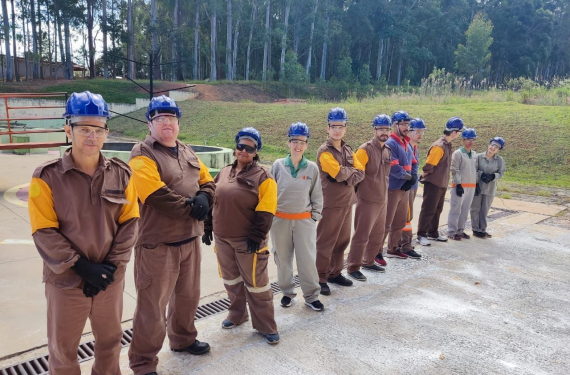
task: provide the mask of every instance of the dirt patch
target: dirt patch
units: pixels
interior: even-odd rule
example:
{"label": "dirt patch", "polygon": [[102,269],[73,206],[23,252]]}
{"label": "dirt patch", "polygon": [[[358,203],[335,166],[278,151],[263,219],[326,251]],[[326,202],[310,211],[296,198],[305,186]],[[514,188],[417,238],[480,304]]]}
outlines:
{"label": "dirt patch", "polygon": [[281,97],[274,93],[269,93],[258,88],[252,85],[238,84],[197,84],[196,86],[191,88],[190,90],[198,94],[196,100],[213,101],[219,101],[240,102],[249,101],[259,103],[269,103],[273,102],[277,99],[281,99]]}

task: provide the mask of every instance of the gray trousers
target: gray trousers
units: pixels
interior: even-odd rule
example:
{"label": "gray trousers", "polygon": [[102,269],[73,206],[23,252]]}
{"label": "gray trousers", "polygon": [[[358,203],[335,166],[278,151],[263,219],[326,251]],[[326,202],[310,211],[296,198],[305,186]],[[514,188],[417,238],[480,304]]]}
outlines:
{"label": "gray trousers", "polygon": [[475,188],[468,187],[464,188],[464,193],[460,198],[456,193],[456,188],[450,188],[450,208],[448,216],[448,235],[462,234],[465,228],[465,224],[467,220],[473,199],[474,198]]}
{"label": "gray trousers", "polygon": [[472,201],[470,213],[471,213],[471,222],[472,230],[478,232],[486,232],[487,226],[487,216],[495,196],[489,195],[485,195],[481,194],[474,197],[473,201]]}
{"label": "gray trousers", "polygon": [[316,266],[316,223],[313,219],[291,220],[274,217],[270,233],[272,245],[272,251],[278,270],[278,283],[284,295],[292,298],[296,297],[293,270],[293,257],[296,258],[297,269],[301,288],[305,301],[311,303],[318,299],[320,291],[319,278]]}

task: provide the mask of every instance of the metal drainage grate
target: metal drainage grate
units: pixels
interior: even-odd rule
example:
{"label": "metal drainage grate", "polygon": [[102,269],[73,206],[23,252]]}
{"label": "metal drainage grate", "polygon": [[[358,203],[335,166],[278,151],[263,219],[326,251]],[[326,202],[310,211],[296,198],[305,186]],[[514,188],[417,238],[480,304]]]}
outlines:
{"label": "metal drainage grate", "polygon": [[[0,375],[42,375],[49,374],[48,365],[48,355],[44,355],[0,370]],[[195,315],[195,321],[201,320],[228,310],[230,305],[229,299],[224,298],[199,306]],[[78,361],[81,363],[90,360],[94,358],[94,350],[95,340],[80,344],[78,351]],[[123,336],[121,340],[121,344],[123,348],[129,346],[132,341],[133,332],[131,328],[123,331]],[[276,281],[271,284],[271,290],[276,294],[281,293],[281,289]],[[298,276],[294,276],[295,288],[300,286]]]}

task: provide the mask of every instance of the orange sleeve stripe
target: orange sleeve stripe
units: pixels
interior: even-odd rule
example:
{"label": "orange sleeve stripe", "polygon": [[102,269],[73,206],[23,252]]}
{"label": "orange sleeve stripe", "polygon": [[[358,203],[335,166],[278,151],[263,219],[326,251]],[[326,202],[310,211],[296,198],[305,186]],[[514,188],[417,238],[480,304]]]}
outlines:
{"label": "orange sleeve stripe", "polygon": [[323,172],[328,173],[331,177],[336,178],[341,169],[340,165],[330,152],[324,152],[320,154],[319,161]]}
{"label": "orange sleeve stripe", "polygon": [[259,198],[258,204],[256,207],[255,211],[263,211],[275,214],[277,210],[277,186],[276,181],[272,178],[267,178],[259,187],[258,200]]}
{"label": "orange sleeve stripe", "polygon": [[32,178],[29,189],[28,198],[28,208],[33,235],[38,229],[53,228],[59,228],[59,222],[54,207],[52,191],[48,184],[40,178]]}
{"label": "orange sleeve stripe", "polygon": [[142,203],[146,202],[147,197],[165,185],[165,183],[161,180],[157,165],[153,160],[145,156],[136,156],[129,161],[129,166],[131,167],[132,173],[131,179],[133,180],[138,196]]}
{"label": "orange sleeve stripe", "polygon": [[355,153],[353,153],[353,162],[354,168],[359,170],[364,171],[365,170],[364,166],[360,163],[359,159],[357,158]]}
{"label": "orange sleeve stripe", "polygon": [[209,182],[213,182],[214,181],[209,172],[208,168],[202,163],[200,159],[198,159],[200,167],[199,185],[202,185]]}
{"label": "orange sleeve stripe", "polygon": [[129,182],[125,191],[126,199],[130,202],[127,204],[123,204],[118,221],[119,224],[122,224],[127,221],[133,218],[140,218],[138,200],[136,189],[132,178],[130,178]]}
{"label": "orange sleeve stripe", "polygon": [[438,165],[444,154],[444,150],[441,147],[437,146],[433,146],[430,150],[427,157],[426,162],[428,164],[434,165]]}
{"label": "orange sleeve stripe", "polygon": [[399,160],[397,159],[391,161],[391,166],[398,165],[399,165]]}
{"label": "orange sleeve stripe", "polygon": [[365,149],[361,148],[357,150],[355,154],[355,159],[358,159],[359,163],[360,162],[364,169],[364,171],[369,160],[369,158]]}

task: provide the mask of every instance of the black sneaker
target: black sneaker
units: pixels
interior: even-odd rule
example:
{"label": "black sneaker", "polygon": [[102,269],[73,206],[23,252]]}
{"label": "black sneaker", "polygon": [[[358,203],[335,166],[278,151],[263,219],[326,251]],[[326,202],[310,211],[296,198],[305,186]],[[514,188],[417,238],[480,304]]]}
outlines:
{"label": "black sneaker", "polygon": [[487,232],[483,232],[483,234],[484,234],[486,238],[492,238],[492,235]]}
{"label": "black sneaker", "polygon": [[353,272],[348,272],[348,275],[352,278],[358,281],[366,281],[366,276],[364,275],[359,271],[355,271]]}
{"label": "black sneaker", "polygon": [[336,284],[342,286],[347,286],[345,287],[352,286],[353,284],[353,282],[345,277],[341,274],[339,274],[339,275],[333,278],[329,277],[327,280],[327,282]]}
{"label": "black sneaker", "polygon": [[320,294],[325,295],[330,295],[331,293],[330,289],[327,283],[320,283],[319,281],[319,284],[321,288]]}
{"label": "black sneaker", "polygon": [[291,298],[287,296],[283,296],[281,300],[281,306],[286,308],[291,306],[292,304],[292,300]]}
{"label": "black sneaker", "polygon": [[153,372],[149,373],[144,374],[146,375],[157,375],[157,373],[156,372]]}
{"label": "black sneaker", "polygon": [[473,235],[476,237],[481,238],[487,238],[486,234],[483,232],[473,231]]}
{"label": "black sneaker", "polygon": [[421,255],[414,251],[414,250],[410,250],[404,253],[407,255],[408,255],[409,258],[414,259],[421,259]]}
{"label": "black sneaker", "polygon": [[360,268],[370,271],[384,273],[385,271],[385,269],[376,264],[372,264],[374,265],[364,265]]}
{"label": "black sneaker", "polygon": [[309,306],[311,308],[315,311],[320,311],[324,310],[324,305],[318,300],[312,302],[311,303],[305,302],[305,305]]}
{"label": "black sneaker", "polygon": [[202,342],[198,341],[200,340],[195,340],[195,342],[191,345],[185,348],[176,349],[172,348],[171,349],[172,351],[177,352],[187,352],[194,355],[200,355],[208,353],[210,351],[210,347],[208,343]]}

